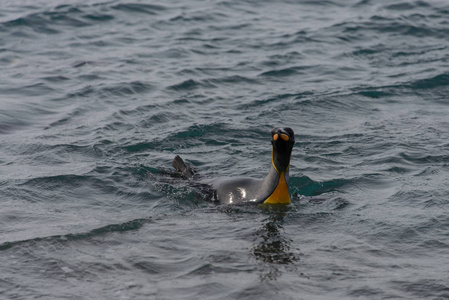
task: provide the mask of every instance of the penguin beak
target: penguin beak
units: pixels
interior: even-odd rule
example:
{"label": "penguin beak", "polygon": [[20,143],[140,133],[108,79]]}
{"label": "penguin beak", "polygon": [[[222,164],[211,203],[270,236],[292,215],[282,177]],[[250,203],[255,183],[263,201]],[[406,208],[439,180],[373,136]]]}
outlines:
{"label": "penguin beak", "polygon": [[287,127],[282,128],[278,127],[273,129],[271,133],[272,135],[272,139],[271,141],[273,149],[272,156],[272,163],[274,167],[278,173],[282,173],[287,171],[290,163],[290,159],[292,150],[295,140],[294,133],[292,129]]}

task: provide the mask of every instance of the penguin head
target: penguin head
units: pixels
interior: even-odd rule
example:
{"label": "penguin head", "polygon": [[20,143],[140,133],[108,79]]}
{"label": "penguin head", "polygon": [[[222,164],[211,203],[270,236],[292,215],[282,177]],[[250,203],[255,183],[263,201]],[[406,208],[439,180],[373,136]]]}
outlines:
{"label": "penguin head", "polygon": [[278,173],[285,173],[288,169],[290,163],[290,159],[293,146],[295,142],[294,133],[292,129],[288,127],[276,127],[271,132],[272,137],[271,141],[273,149],[272,156],[272,162],[274,167]]}

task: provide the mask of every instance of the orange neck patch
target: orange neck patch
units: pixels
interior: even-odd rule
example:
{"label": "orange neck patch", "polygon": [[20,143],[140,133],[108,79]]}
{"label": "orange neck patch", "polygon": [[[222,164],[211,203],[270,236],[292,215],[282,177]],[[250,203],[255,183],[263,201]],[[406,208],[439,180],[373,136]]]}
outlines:
{"label": "orange neck patch", "polygon": [[273,192],[264,202],[266,204],[286,204],[291,203],[291,200],[289,194],[287,182],[286,182],[284,173],[281,173],[280,176],[279,181],[277,186]]}

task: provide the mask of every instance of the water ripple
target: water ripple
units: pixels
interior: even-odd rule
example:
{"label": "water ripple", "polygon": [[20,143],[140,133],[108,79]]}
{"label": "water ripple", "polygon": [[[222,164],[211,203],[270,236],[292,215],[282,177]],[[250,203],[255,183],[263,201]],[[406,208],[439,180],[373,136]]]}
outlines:
{"label": "water ripple", "polygon": [[[4,298],[150,298],[173,299],[258,298],[392,298],[441,298],[447,296],[447,241],[447,169],[449,157],[448,108],[448,6],[442,1],[263,1],[164,2],[87,0],[77,4],[61,0],[9,1],[0,12],[0,181],[1,269],[0,292]],[[297,136],[290,167],[290,206],[251,206],[231,207],[214,205],[202,186],[188,184],[172,172],[171,160],[179,153],[205,177],[244,176],[263,178],[271,166],[270,130],[276,126],[292,126]]]}

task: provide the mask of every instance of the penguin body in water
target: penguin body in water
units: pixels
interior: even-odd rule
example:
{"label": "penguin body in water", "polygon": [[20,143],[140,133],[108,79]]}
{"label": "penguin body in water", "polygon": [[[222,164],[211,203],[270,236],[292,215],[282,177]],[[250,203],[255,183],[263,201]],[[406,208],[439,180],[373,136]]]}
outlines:
{"label": "penguin body in water", "polygon": [[[291,202],[288,189],[289,173],[289,168],[292,149],[295,142],[294,133],[292,129],[287,127],[282,128],[278,127],[271,130],[272,156],[272,161],[270,169],[267,175],[264,179],[259,179],[243,177],[220,178],[209,180],[201,180],[200,184],[205,184],[213,190],[214,200],[218,201],[222,204],[262,203],[271,204],[287,204]],[[195,180],[195,171],[190,167],[185,164],[181,157],[176,156],[173,162],[174,168],[185,178]]]}

